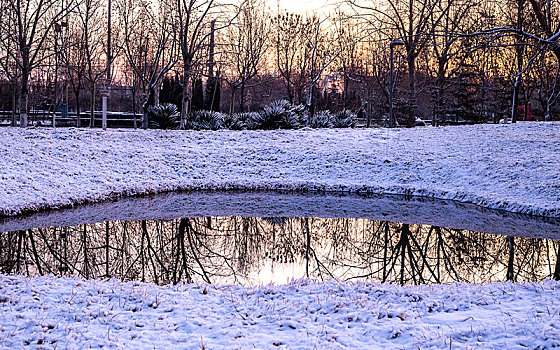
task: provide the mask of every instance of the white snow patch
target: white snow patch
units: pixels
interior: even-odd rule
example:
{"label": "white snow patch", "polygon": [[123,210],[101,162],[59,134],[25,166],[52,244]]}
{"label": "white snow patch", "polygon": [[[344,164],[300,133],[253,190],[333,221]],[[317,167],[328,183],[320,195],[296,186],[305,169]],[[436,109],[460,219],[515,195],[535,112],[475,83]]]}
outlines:
{"label": "white snow patch", "polygon": [[151,131],[66,129],[0,128],[0,215],[16,215],[27,212],[107,199],[112,197],[187,189],[269,189],[365,192],[417,195],[473,203],[490,208],[560,218],[560,123],[525,123],[505,125],[482,125],[455,127],[400,129],[361,129],[273,131]]}
{"label": "white snow patch", "polygon": [[482,285],[459,284],[430,286],[399,286],[368,283],[315,282],[308,280],[298,280],[283,286],[270,285],[251,288],[239,286],[217,286],[200,284],[159,287],[135,282],[123,283],[115,280],[103,281],[86,281],[79,279],[55,278],[51,276],[33,278],[0,275],[0,348],[38,347],[43,348],[131,348],[236,349],[240,348],[355,349],[447,349],[451,348],[486,349],[542,349],[560,347],[560,282],[551,281],[523,284],[501,283]]}

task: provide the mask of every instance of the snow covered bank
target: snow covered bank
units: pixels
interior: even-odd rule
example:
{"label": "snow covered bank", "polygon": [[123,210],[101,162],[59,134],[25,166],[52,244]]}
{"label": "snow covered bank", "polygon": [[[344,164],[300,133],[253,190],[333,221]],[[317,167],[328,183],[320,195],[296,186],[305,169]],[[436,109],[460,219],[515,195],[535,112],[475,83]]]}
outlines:
{"label": "snow covered bank", "polygon": [[560,123],[519,123],[514,125],[483,125],[459,127],[396,129],[264,131],[229,131],[207,132],[181,131],[65,130],[0,128],[0,215],[11,215],[121,196],[187,189],[274,189],[367,192],[418,195],[474,203],[485,207],[560,218]]}
{"label": "snow covered bank", "polygon": [[560,282],[549,281],[535,284],[443,285],[434,286],[404,287],[366,283],[313,282],[304,280],[296,281],[284,286],[267,286],[252,288],[236,286],[186,285],[162,287],[138,283],[123,283],[113,280],[106,282],[73,279],[12,277],[0,275],[0,347],[96,348],[116,346],[122,348],[174,348],[197,349],[245,348],[396,349],[527,349],[542,349],[560,346]]}

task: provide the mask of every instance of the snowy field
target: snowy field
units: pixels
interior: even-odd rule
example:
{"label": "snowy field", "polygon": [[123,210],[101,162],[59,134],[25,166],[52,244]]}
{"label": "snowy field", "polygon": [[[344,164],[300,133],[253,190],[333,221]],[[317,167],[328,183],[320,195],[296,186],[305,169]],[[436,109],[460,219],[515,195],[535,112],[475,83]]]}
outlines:
{"label": "snowy field", "polygon": [[[409,194],[453,200],[521,213],[560,217],[560,123],[519,123],[515,125],[485,125],[443,128],[216,132],[61,129],[57,130],[0,128],[0,215],[13,216],[24,213],[123,196],[187,189],[262,189]],[[162,287],[145,284],[43,277],[32,278],[0,275],[0,348],[99,348],[272,349],[279,348],[302,349],[548,349],[560,346],[560,282],[475,285],[466,284],[405,287],[367,283],[316,282],[301,280],[284,285],[249,288],[238,286],[183,285]]]}
{"label": "snowy field", "polygon": [[238,286],[186,285],[162,287],[138,283],[123,283],[113,280],[107,282],[72,279],[11,277],[0,275],[0,348],[80,348],[176,349],[277,349],[509,349],[549,349],[560,346],[560,281],[535,284],[448,285],[408,287],[362,283],[314,282],[301,280],[282,286],[265,286],[246,289]]}
{"label": "snowy field", "polygon": [[519,123],[512,125],[483,125],[439,128],[269,131],[229,131],[207,132],[181,131],[82,130],[72,129],[34,129],[0,128],[0,215],[11,215],[121,196],[169,191],[181,189],[277,189],[411,194],[478,204],[485,207],[560,218],[560,123]]}

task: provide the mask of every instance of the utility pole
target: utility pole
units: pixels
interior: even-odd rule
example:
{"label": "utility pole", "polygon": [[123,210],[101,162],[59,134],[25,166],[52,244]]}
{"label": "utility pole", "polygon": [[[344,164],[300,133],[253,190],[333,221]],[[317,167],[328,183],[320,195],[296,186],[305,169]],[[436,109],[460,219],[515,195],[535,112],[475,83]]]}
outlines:
{"label": "utility pole", "polygon": [[208,73],[209,77],[214,77],[214,69],[215,63],[214,59],[215,51],[215,24],[216,20],[212,20],[211,23],[210,41],[209,50],[209,61],[208,65],[209,71]]}
{"label": "utility pole", "polygon": [[[61,102],[60,106],[61,110],[61,116],[63,119],[68,118],[68,90],[69,68],[68,53],[67,49],[68,35],[68,10],[65,6],[68,6],[67,1],[65,5],[65,0],[61,0],[62,12],[63,13],[60,26],[61,44],[60,52],[61,60],[61,73],[62,87]],[[53,116],[53,127],[55,127],[55,121]]]}
{"label": "utility pole", "polygon": [[107,101],[110,94],[111,72],[110,67],[111,69],[111,0],[108,0],[107,27],[107,50],[106,55],[107,61],[106,72],[107,74],[105,88],[102,94],[102,126],[103,130],[107,130]]}
{"label": "utility pole", "polygon": [[[511,122],[516,124],[517,111],[519,104],[519,92],[522,82],[523,60],[523,49],[522,43],[523,38],[522,35],[518,35],[516,50],[517,72],[515,77],[511,115]],[[523,28],[523,14],[524,0],[517,0],[517,29],[521,32]]]}
{"label": "utility pole", "polygon": [[393,111],[393,90],[394,86],[393,77],[394,64],[393,62],[394,46],[400,45],[404,45],[404,43],[402,39],[396,39],[390,42],[390,71],[389,102],[390,114],[389,119],[389,123],[390,127],[394,127],[395,125],[395,121]]}

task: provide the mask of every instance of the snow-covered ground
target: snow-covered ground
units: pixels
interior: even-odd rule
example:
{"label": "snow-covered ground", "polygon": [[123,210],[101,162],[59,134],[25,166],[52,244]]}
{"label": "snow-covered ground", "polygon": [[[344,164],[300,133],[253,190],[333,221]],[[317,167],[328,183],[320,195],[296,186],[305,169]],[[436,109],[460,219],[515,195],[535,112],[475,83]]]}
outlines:
{"label": "snow-covered ground", "polygon": [[[560,123],[519,123],[515,125],[485,125],[457,127],[401,129],[204,132],[57,129],[0,128],[0,217],[122,196],[186,189],[277,189],[410,194],[461,201],[515,212],[560,217]],[[237,286],[184,285],[161,287],[146,284],[43,277],[0,276],[0,348],[183,348],[192,349],[248,348],[465,349],[547,349],[560,346],[560,282],[549,281],[535,284],[444,285],[408,287],[365,283],[314,282],[302,279],[282,286],[243,287]]]}
{"label": "snow-covered ground", "polygon": [[98,348],[113,347],[133,349],[223,349],[343,349],[549,349],[560,346],[560,282],[549,281],[536,284],[440,285],[436,286],[403,287],[366,283],[313,282],[306,280],[298,280],[283,286],[262,286],[249,289],[237,286],[185,285],[161,287],[138,283],[123,283],[113,280],[107,282],[72,279],[11,277],[0,275],[0,348]]}
{"label": "snow-covered ground", "polygon": [[395,129],[265,131],[220,131],[216,132],[101,130],[0,128],[0,215],[16,215],[21,213],[126,195],[142,194],[183,189],[281,189],[411,194],[474,203],[485,207],[560,218],[560,123],[519,123],[512,125],[482,125],[458,127]]}

